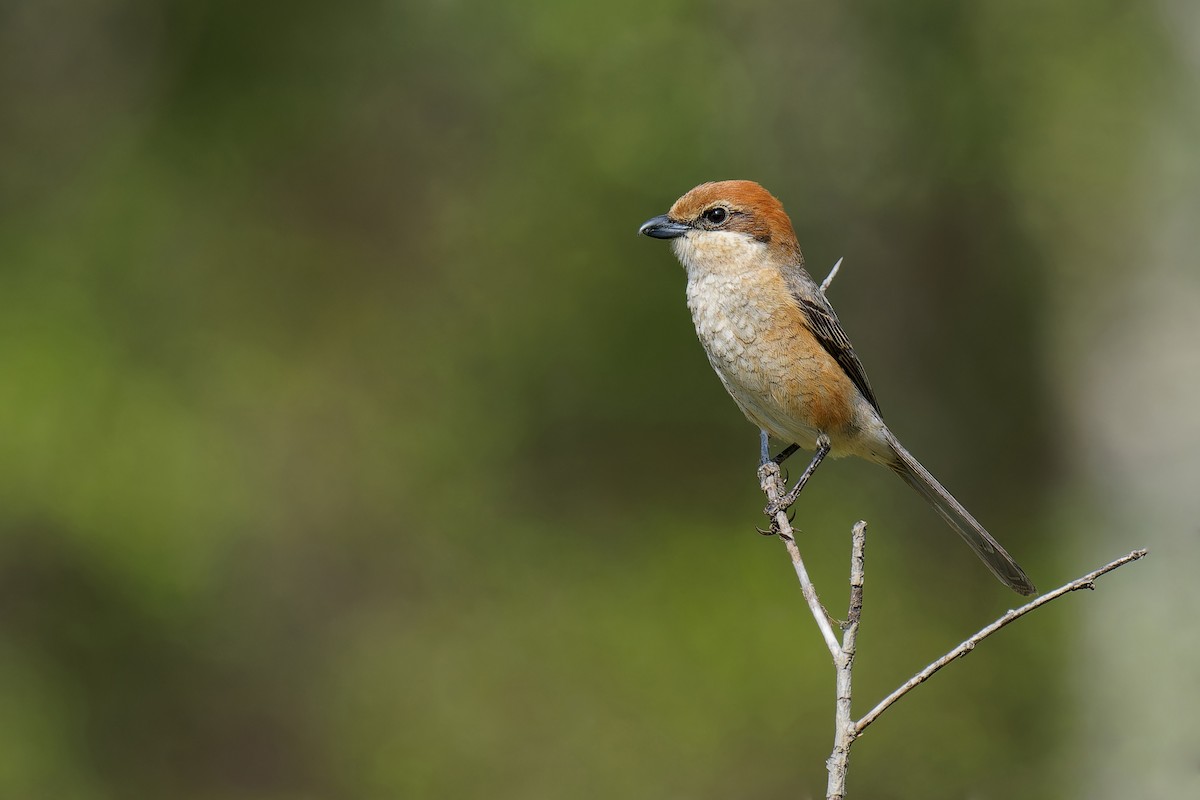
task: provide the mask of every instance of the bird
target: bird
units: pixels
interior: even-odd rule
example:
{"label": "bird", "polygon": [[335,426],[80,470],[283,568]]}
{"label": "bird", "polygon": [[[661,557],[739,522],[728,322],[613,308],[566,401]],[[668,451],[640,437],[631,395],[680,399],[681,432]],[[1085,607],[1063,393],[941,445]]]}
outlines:
{"label": "bird", "polygon": [[[856,456],[890,469],[927,501],[1001,582],[1022,595],[1034,595],[1036,587],[1015,560],[897,439],[886,424],[862,364],[822,288],[810,277],[791,221],[781,202],[761,185],[746,179],[702,183],[680,197],[665,214],[648,219],[638,230],[641,235],[668,241],[687,274],[686,299],[699,339],[716,374],[745,417],[760,429],[762,462],[781,462],[799,447],[816,451],[809,474],[827,453],[833,457]],[[769,457],[768,436],[788,445],[774,460]]]}

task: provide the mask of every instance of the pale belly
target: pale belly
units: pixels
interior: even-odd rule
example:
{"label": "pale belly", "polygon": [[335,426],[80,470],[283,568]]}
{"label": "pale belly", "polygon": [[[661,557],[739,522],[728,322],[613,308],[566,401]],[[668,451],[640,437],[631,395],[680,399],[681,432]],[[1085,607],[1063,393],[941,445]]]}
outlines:
{"label": "pale belly", "polygon": [[867,402],[853,389],[839,366],[797,325],[796,308],[787,304],[789,298],[744,276],[706,276],[689,280],[687,297],[697,334],[713,368],[732,398],[750,421],[778,441],[812,449],[819,434],[826,434],[833,444],[832,455],[860,455],[876,461],[890,449],[885,446],[886,428]]}

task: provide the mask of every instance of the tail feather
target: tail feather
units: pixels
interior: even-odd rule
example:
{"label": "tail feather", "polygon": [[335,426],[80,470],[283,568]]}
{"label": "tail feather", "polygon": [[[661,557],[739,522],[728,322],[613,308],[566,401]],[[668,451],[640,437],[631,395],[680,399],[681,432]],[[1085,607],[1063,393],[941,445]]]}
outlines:
{"label": "tail feather", "polygon": [[889,437],[896,458],[888,466],[928,501],[949,525],[954,528],[997,578],[1015,591],[1023,595],[1032,595],[1037,591],[1026,574],[1010,555],[933,476],[906,450],[893,438]]}

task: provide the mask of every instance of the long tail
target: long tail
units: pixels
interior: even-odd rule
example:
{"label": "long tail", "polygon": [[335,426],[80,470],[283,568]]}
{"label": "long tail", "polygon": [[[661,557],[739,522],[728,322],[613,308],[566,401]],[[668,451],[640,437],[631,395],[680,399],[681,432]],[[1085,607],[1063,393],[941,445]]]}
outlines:
{"label": "long tail", "polygon": [[1032,595],[1037,591],[1026,574],[1009,554],[970,514],[893,436],[890,443],[897,458],[888,466],[928,501],[950,526],[955,529],[997,578],[1015,591],[1023,595]]}

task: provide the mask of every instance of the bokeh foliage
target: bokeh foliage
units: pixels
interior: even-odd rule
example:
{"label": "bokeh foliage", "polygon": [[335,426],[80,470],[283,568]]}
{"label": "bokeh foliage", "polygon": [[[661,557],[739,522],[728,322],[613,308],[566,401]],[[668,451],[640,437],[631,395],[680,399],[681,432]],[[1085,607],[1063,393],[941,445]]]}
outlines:
{"label": "bokeh foliage", "polygon": [[[832,675],[778,545],[752,534],[762,503],[754,479],[757,436],[725,397],[696,344],[682,300],[682,272],[662,245],[634,237],[638,224],[702,179],[760,179],[785,201],[817,277],[840,255],[847,263],[831,293],[896,431],[1046,586],[1070,575],[1047,514],[1064,476],[1061,397],[1043,344],[1054,319],[1046,278],[1085,268],[1049,257],[1051,240],[1121,242],[1145,118],[1174,74],[1152,6],[1134,3],[741,3],[188,2],[56,0],[0,8],[0,493],[0,796],[98,798],[516,797],[791,797],[820,795],[831,732]],[[1067,612],[1029,621],[899,706],[856,749],[850,785],[861,797],[1060,797]],[[822,469],[799,509],[816,578],[838,610],[852,521],[871,521],[859,688],[863,707],[1013,601],[916,497],[882,470],[841,462]],[[1118,267],[1115,257],[1085,265],[1095,280]]]}

